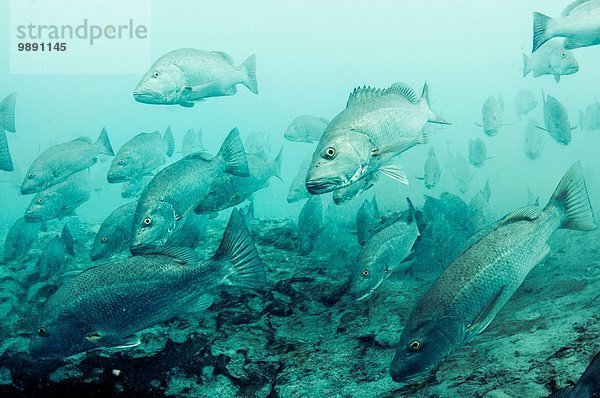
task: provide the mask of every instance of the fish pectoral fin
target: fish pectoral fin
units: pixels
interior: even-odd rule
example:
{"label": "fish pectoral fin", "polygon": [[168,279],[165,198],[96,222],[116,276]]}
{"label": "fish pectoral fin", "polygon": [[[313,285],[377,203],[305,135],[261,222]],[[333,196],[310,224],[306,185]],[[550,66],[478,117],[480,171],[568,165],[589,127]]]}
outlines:
{"label": "fish pectoral fin", "polygon": [[141,343],[140,339],[135,335],[128,336],[124,338],[108,334],[104,334],[101,332],[95,331],[87,334],[85,338],[88,341],[100,347],[115,348],[115,349],[128,348],[135,347]]}
{"label": "fish pectoral fin", "polygon": [[554,76],[554,80],[557,82],[555,83],[559,83],[561,78],[561,76],[557,74],[555,75]]}
{"label": "fish pectoral fin", "polygon": [[475,125],[479,127],[483,128],[483,125],[476,122],[474,122]]}
{"label": "fish pectoral fin", "polygon": [[535,206],[528,206],[521,208],[506,216],[502,221],[500,225],[504,225],[520,221],[533,221],[539,217],[541,213],[540,208]]}
{"label": "fish pectoral fin", "polygon": [[504,285],[491,299],[485,306],[477,315],[471,323],[467,325],[467,331],[476,335],[480,333],[487,328],[499,310],[501,305],[502,304],[500,300],[503,294],[505,287]]}
{"label": "fish pectoral fin", "polygon": [[181,102],[177,103],[183,107],[190,108],[194,106],[194,103],[189,102],[185,101],[179,101]]}
{"label": "fish pectoral fin", "polygon": [[548,131],[546,128],[536,125],[533,126],[541,130],[549,132]]}
{"label": "fish pectoral fin", "polygon": [[205,293],[198,298],[194,301],[191,302],[189,307],[187,308],[187,312],[192,313],[203,311],[211,306],[213,302],[213,297],[210,295]]}
{"label": "fish pectoral fin", "polygon": [[379,168],[377,171],[382,174],[394,180],[406,185],[410,185],[405,171],[401,168],[393,165],[387,165]]}

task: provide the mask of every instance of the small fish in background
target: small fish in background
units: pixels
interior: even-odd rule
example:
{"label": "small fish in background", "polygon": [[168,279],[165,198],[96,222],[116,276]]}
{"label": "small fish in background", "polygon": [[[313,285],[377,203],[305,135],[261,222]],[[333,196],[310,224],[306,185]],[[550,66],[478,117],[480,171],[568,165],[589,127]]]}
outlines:
{"label": "small fish in background", "polygon": [[287,201],[289,203],[294,203],[300,200],[308,198],[311,196],[306,188],[305,183],[305,178],[309,169],[311,161],[311,156],[304,158],[299,167],[298,171],[296,175],[292,181],[288,190]]}
{"label": "small fish in background", "polygon": [[15,111],[16,93],[12,93],[3,99],[0,103],[0,170],[10,172],[14,170],[13,160],[9,149],[8,142],[5,131],[8,131],[12,133],[16,133],[15,122]]}
{"label": "small fish in background", "polygon": [[172,51],[162,56],[156,61],[142,78],[133,92],[134,99],[138,102],[148,104],[171,105],[180,105],[184,107],[193,107],[195,103],[211,97],[230,96],[237,93],[237,84],[243,84],[253,93],[258,94],[256,75],[256,58],[254,54],[247,58],[241,66],[235,66],[232,58],[227,53],[216,51],[209,51],[187,48]]}
{"label": "small fish in background", "polygon": [[560,82],[561,75],[570,75],[579,72],[579,65],[572,52],[563,48],[563,44],[556,41],[548,41],[530,56],[523,54],[523,77],[527,76],[532,71],[535,78],[545,75],[553,75],[556,82]]}
{"label": "small fish in background", "polygon": [[90,189],[88,179],[82,174],[85,172],[80,172],[69,177],[64,181],[50,187],[36,194],[32,199],[30,204],[25,212],[24,218],[26,222],[42,222],[51,220],[56,218],[61,219],[67,216],[73,215],[76,208],[90,199]]}
{"label": "small fish in background", "polygon": [[114,152],[110,143],[106,129],[103,128],[97,141],[93,143],[87,137],[81,137],[71,141],[53,146],[46,150],[36,158],[30,167],[25,177],[21,186],[21,194],[26,195],[36,193],[53,186],[64,181],[76,172],[89,168],[97,162],[97,157],[101,154],[105,154],[110,156],[114,156]]}
{"label": "small fish in background", "polygon": [[29,352],[35,358],[44,359],[63,358],[94,349],[131,347],[141,343],[133,335],[152,326],[186,314],[195,314],[208,308],[213,302],[213,296],[224,285],[255,289],[262,289],[266,284],[266,274],[251,237],[238,210],[233,210],[219,247],[212,258],[202,261],[192,248],[164,248],[157,251],[110,262],[90,268],[66,280],[45,303],[31,338]]}
{"label": "small fish in background", "polygon": [[125,199],[129,199],[138,198],[143,190],[148,184],[151,180],[153,176],[149,175],[142,175],[135,179],[126,181],[122,183],[121,190],[121,197]]}
{"label": "small fish in background", "polygon": [[284,138],[293,142],[300,142],[311,143],[319,141],[329,122],[327,119],[322,118],[309,115],[302,115],[295,118],[288,126],[284,134]]}
{"label": "small fish in background", "polygon": [[577,127],[571,127],[566,109],[557,99],[549,95],[545,96],[542,92],[545,127],[535,126],[538,128],[548,132],[553,139],[558,143],[565,146],[571,143],[571,131]]}
{"label": "small fish in background", "polygon": [[442,170],[438,159],[433,146],[428,150],[428,157],[425,163],[424,168],[424,179],[423,177],[424,184],[427,189],[433,189],[439,182],[441,178]]}
{"label": "small fish in background", "polygon": [[165,163],[165,156],[172,157],[175,147],[173,134],[170,125],[162,137],[158,131],[151,133],[140,133],[128,141],[122,146],[113,159],[107,175],[107,179],[109,183],[120,183],[135,180],[139,180],[142,176],[150,174]]}
{"label": "small fish in background", "polygon": [[586,231],[597,229],[580,162],[570,167],[561,180],[545,208],[527,207],[519,209],[507,215],[503,219],[478,233],[470,239],[466,249],[446,268],[429,289],[417,302],[404,326],[395,354],[390,366],[390,375],[395,382],[405,382],[426,377],[442,362],[466,342],[483,332],[519,287],[531,269],[549,254],[550,248],[547,241],[556,229],[566,229]]}
{"label": "small fish in background", "polygon": [[381,223],[381,216],[375,195],[374,194],[371,201],[365,199],[363,203],[357,212],[356,217],[356,230],[358,242],[362,247],[380,230],[377,228]]}
{"label": "small fish in background", "polygon": [[249,134],[244,142],[244,147],[248,155],[255,155],[267,162],[270,156],[271,152],[270,137],[263,132],[257,131],[259,132],[253,132]]}
{"label": "small fish in background", "polygon": [[583,130],[600,130],[600,103],[596,102],[586,107],[585,112],[579,111],[579,127]]}
{"label": "small fish in background", "polygon": [[534,119],[530,119],[524,131],[524,135],[525,139],[524,143],[525,151],[527,157],[533,160],[538,159],[541,155],[546,142],[546,135],[540,131],[537,127],[537,123]]}
{"label": "small fish in background", "polygon": [[92,261],[107,259],[120,252],[127,250],[131,241],[133,218],[137,206],[137,202],[132,202],[121,206],[114,210],[101,224],[95,236],[90,255]]}
{"label": "small fish in background", "polygon": [[272,176],[280,179],[283,150],[283,146],[276,157],[270,161],[265,161],[262,155],[250,154],[246,156],[250,175],[246,177],[235,176],[230,174],[224,173],[217,177],[212,183],[208,192],[196,206],[193,211],[197,214],[208,214],[218,212],[237,205],[248,199],[256,192],[269,186],[269,181]]}
{"label": "small fish in background", "polygon": [[499,97],[491,96],[487,98],[482,107],[482,124],[475,123],[477,126],[482,127],[486,135],[492,137],[497,135],[501,127],[512,124],[513,123],[503,123],[504,111],[504,102],[501,94],[497,96]]}
{"label": "small fish in background", "polygon": [[468,219],[471,226],[470,231],[474,233],[482,229],[492,222],[489,207],[489,202],[491,195],[489,180],[485,184],[484,188],[477,192],[471,199],[469,203],[469,215]]}
{"label": "small fish in background", "polygon": [[41,224],[25,222],[24,218],[22,217],[15,221],[8,231],[4,244],[3,258],[6,263],[13,261],[23,261],[27,256],[34,242],[37,242],[39,229]]}
{"label": "small fish in background", "polygon": [[[388,164],[390,159],[418,144],[427,143],[427,136],[424,132],[424,128],[427,123],[449,124],[435,113],[430,108],[427,83],[424,87],[420,98],[409,85],[397,82],[388,88],[378,89],[371,87],[358,87],[350,94],[346,108],[329,123],[314,152],[312,162],[306,177],[306,188],[312,194],[322,194],[350,186],[375,170],[385,173],[384,165]],[[409,183],[406,174],[397,167],[389,176],[405,184]]]}
{"label": "small fish in background", "polygon": [[487,155],[485,144],[480,138],[476,138],[475,140],[471,139],[469,141],[469,162],[474,166],[479,168],[483,166],[488,158]]}
{"label": "small fish in background", "polygon": [[304,256],[310,254],[314,247],[315,243],[323,228],[323,217],[322,200],[320,195],[313,195],[305,203],[298,217],[298,248],[299,254]]}
{"label": "small fish in background", "polygon": [[409,208],[407,220],[399,220],[379,231],[367,241],[365,246],[361,251],[351,274],[350,293],[359,301],[370,297],[384,280],[393,272],[398,269],[411,253],[414,244],[420,235],[417,223],[415,210],[411,200],[407,198]]}
{"label": "small fish in background", "polygon": [[184,157],[192,153],[203,151],[205,150],[202,139],[202,129],[200,128],[194,132],[194,129],[189,129],[184,136],[182,143],[182,156]]}
{"label": "small fish in background", "polygon": [[205,152],[196,152],[185,157],[159,171],[143,190],[138,201],[133,223],[133,234],[130,251],[134,254],[163,246],[174,232],[181,227],[196,205],[206,196],[217,179],[224,174],[233,174],[243,177],[249,177],[249,171],[247,159],[240,137],[238,128],[234,128],[228,134],[216,156],[210,158]]}
{"label": "small fish in background", "polygon": [[548,398],[595,398],[600,397],[600,353],[597,353],[574,386],[563,388],[551,394]]}
{"label": "small fish in background", "polygon": [[525,89],[520,89],[516,95],[514,105],[515,103],[515,111],[517,115],[521,118],[527,115],[531,110],[535,109],[538,105],[538,101],[534,94],[531,90]]}
{"label": "small fish in background", "polygon": [[41,276],[46,279],[58,276],[64,272],[64,266],[66,255],[75,256],[74,247],[74,240],[66,223],[63,227],[61,235],[55,237],[50,240],[43,251],[41,256],[37,264],[37,266]]}
{"label": "small fish in background", "polygon": [[536,51],[546,42],[552,38],[557,37],[565,37],[563,47],[569,50],[577,48],[600,44],[600,2],[596,0],[576,0],[570,4],[564,9],[560,18],[551,18],[538,12],[533,12],[533,41],[532,52]]}
{"label": "small fish in background", "polygon": [[471,165],[461,153],[452,151],[449,142],[447,147],[448,153],[445,168],[454,178],[456,182],[458,191],[464,194],[470,189],[470,184],[475,174],[471,170]]}

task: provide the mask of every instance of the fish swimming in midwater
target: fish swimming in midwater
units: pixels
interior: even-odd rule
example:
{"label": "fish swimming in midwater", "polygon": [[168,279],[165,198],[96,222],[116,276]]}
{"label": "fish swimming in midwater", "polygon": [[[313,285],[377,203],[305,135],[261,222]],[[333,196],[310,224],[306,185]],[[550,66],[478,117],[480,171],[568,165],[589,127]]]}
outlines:
{"label": "fish swimming in midwater", "polygon": [[65,180],[46,189],[36,194],[32,199],[30,204],[25,212],[24,218],[26,222],[42,222],[57,218],[61,219],[66,216],[73,215],[76,208],[85,202],[90,199],[90,188],[87,178],[80,172],[69,177]]}
{"label": "fish swimming in midwater", "polygon": [[134,99],[139,102],[149,104],[174,105],[178,104],[184,107],[193,107],[195,102],[202,101],[209,97],[230,96],[237,93],[237,84],[244,84],[251,92],[258,94],[256,75],[256,55],[249,56],[241,66],[235,66],[232,58],[224,52],[185,48],[172,51],[159,58],[142,78],[133,92]]}
{"label": "fish swimming in midwater", "polygon": [[62,231],[61,235],[57,236],[50,240],[44,249],[40,258],[38,261],[37,266],[41,276],[47,279],[55,277],[64,272],[63,266],[64,264],[66,255],[75,256],[74,247],[74,241],[67,224],[65,224]]}
{"label": "fish swimming in midwater", "polygon": [[585,112],[579,111],[579,127],[583,130],[596,130],[600,129],[600,103],[597,102],[586,107]]}
{"label": "fish swimming in midwater", "polygon": [[593,230],[596,226],[580,162],[576,162],[565,174],[545,208],[529,207],[518,209],[490,227],[478,232],[470,241],[466,250],[451,263],[415,305],[406,323],[390,367],[391,378],[397,382],[406,382],[410,379],[427,375],[458,348],[484,330],[521,284],[531,269],[551,251],[547,241],[556,229]]}
{"label": "fish swimming in midwater", "polygon": [[482,124],[475,123],[477,126],[482,127],[486,135],[491,137],[497,135],[501,127],[509,124],[503,123],[504,109],[504,102],[501,94],[496,98],[494,95],[487,98],[482,107]]}
{"label": "fish swimming in midwater", "polygon": [[319,195],[313,195],[305,203],[299,215],[297,224],[298,230],[298,248],[300,255],[308,255],[313,250],[315,243],[323,228],[323,217],[322,200]]}
{"label": "fish swimming in midwater", "polygon": [[543,14],[536,12],[533,13],[533,41],[532,52],[536,51],[546,42],[554,37],[565,37],[563,45],[565,49],[572,49],[600,44],[600,0],[576,0],[564,9],[560,18],[551,18]]}
{"label": "fish swimming in midwater", "polygon": [[249,176],[249,171],[246,155],[240,138],[238,129],[234,128],[225,139],[217,155],[211,158],[205,152],[197,152],[189,155],[159,171],[142,192],[138,201],[133,223],[133,235],[130,249],[133,254],[153,248],[163,246],[174,232],[181,227],[194,208],[210,191],[211,186],[223,173],[234,174],[240,176]]}
{"label": "fish swimming in midwater", "polygon": [[263,288],[266,283],[265,271],[248,231],[237,210],[233,210],[219,247],[212,258],[202,262],[192,248],[167,248],[92,267],[65,281],[44,305],[36,328],[33,332],[29,350],[33,357],[42,359],[61,358],[98,348],[132,346],[140,343],[133,335],[149,327],[176,317],[205,310],[212,304],[212,296],[218,286],[232,285],[255,289]]}
{"label": "fish swimming in midwater", "polygon": [[91,260],[95,261],[109,258],[117,253],[128,249],[131,241],[133,218],[137,206],[137,202],[132,202],[121,206],[114,210],[101,224],[95,236],[90,255]]}
{"label": "fish swimming in midwater", "polygon": [[579,72],[579,65],[572,52],[563,48],[563,44],[555,41],[548,41],[541,48],[530,56],[523,54],[523,77],[527,76],[532,71],[535,78],[539,77],[543,75],[553,75],[556,82],[560,82],[561,75],[569,75]]}
{"label": "fish swimming in midwater", "polygon": [[355,296],[357,300],[362,300],[371,296],[377,288],[412,252],[413,245],[420,235],[417,225],[415,210],[411,201],[407,198],[409,209],[407,220],[399,220],[379,231],[367,241],[352,269],[350,289],[350,293]]}
{"label": "fish swimming in midwater", "polygon": [[600,396],[600,353],[597,353],[575,385],[571,387],[567,387],[557,391],[549,396],[548,398],[596,398]]}
{"label": "fish swimming in midwater", "polygon": [[363,246],[380,230],[377,228],[381,223],[381,216],[375,194],[370,202],[366,198],[356,214],[356,228],[358,243]]}
{"label": "fish swimming in midwater", "polygon": [[25,177],[21,186],[21,193],[25,195],[39,192],[61,182],[65,181],[68,177],[77,172],[88,168],[96,163],[98,155],[103,154],[115,156],[107,134],[106,129],[103,128],[97,141],[93,143],[87,137],[81,137],[71,141],[51,147],[38,156],[31,165]]}
{"label": "fish swimming in midwater", "polygon": [[292,181],[288,190],[287,201],[289,203],[293,203],[311,196],[307,189],[306,190],[305,180],[311,161],[311,157],[306,157],[301,163],[299,167],[298,171],[296,175]]}
{"label": "fish swimming in midwater", "polygon": [[520,89],[516,95],[514,104],[515,106],[515,111],[520,118],[527,115],[531,110],[535,109],[538,105],[538,101],[532,91],[527,89]]}
{"label": "fish swimming in midwater", "polygon": [[12,133],[16,133],[15,122],[15,109],[16,93],[12,93],[3,99],[0,103],[0,170],[5,171],[13,171],[14,167],[5,131],[8,131]]}
{"label": "fish swimming in midwater", "polygon": [[249,134],[244,142],[244,146],[247,155],[255,155],[267,162],[269,157],[271,153],[270,136],[266,135],[265,133],[260,131],[256,131]]}
{"label": "fish swimming in midwater", "polygon": [[3,254],[4,262],[17,261],[21,261],[26,258],[33,244],[37,241],[40,224],[25,222],[24,218],[22,217],[15,221],[8,231],[4,244],[4,249]]}
{"label": "fish swimming in midwater", "polygon": [[526,156],[530,159],[536,159],[540,157],[546,142],[546,136],[536,127],[537,125],[536,120],[530,119],[524,133],[525,139],[525,150]]}
{"label": "fish swimming in midwater", "polygon": [[470,227],[470,232],[475,233],[491,223],[490,215],[489,202],[491,195],[490,185],[488,179],[483,189],[476,193],[471,199],[469,203],[469,215],[468,219]]}
{"label": "fish swimming in midwater", "polygon": [[145,175],[150,174],[165,163],[165,155],[171,157],[174,152],[174,139],[170,125],[161,138],[159,131],[151,133],[140,133],[125,143],[117,153],[113,159],[107,175],[107,179],[109,183],[118,183],[139,180]]}
{"label": "fish swimming in midwater", "polygon": [[557,99],[549,95],[545,96],[543,94],[543,104],[545,127],[535,126],[538,128],[548,132],[553,139],[558,143],[562,145],[568,145],[571,141],[571,131],[577,127],[571,127],[566,109],[564,107]]}
{"label": "fish swimming in midwater", "polygon": [[314,152],[312,162],[306,177],[306,188],[312,194],[322,194],[349,186],[361,179],[371,172],[377,171],[401,182],[407,184],[408,180],[404,171],[398,169],[396,173],[389,173],[390,169],[381,166],[389,163],[390,159],[416,145],[428,141],[423,129],[428,122],[434,123],[449,124],[430,110],[427,84],[425,84],[420,99],[410,86],[403,83],[395,83],[390,88],[380,89],[369,87],[356,88],[350,95],[346,108],[331,121],[324,132]]}
{"label": "fish swimming in midwater", "polygon": [[487,159],[487,153],[486,149],[485,144],[480,138],[476,138],[475,140],[471,139],[469,141],[469,161],[473,166],[478,167],[482,167],[485,163]]}
{"label": "fish swimming in midwater", "polygon": [[245,177],[241,177],[225,173],[222,174],[214,180],[208,192],[197,205],[194,209],[195,214],[208,214],[218,212],[239,204],[249,198],[256,192],[269,186],[269,178],[276,177],[280,179],[281,167],[283,151],[283,146],[273,161],[265,161],[263,155],[251,154],[246,155],[248,164],[249,176]]}
{"label": "fish swimming in midwater", "polygon": [[184,157],[192,153],[203,151],[205,150],[202,139],[202,129],[200,128],[194,132],[194,129],[189,129],[184,136],[182,143],[182,148],[181,152],[183,157]]}
{"label": "fish swimming in midwater", "polygon": [[425,187],[428,189],[433,189],[439,182],[441,178],[442,169],[441,167],[433,146],[429,150],[427,159],[424,166],[424,176],[423,178]]}
{"label": "fish swimming in midwater", "polygon": [[302,142],[311,143],[319,141],[329,122],[327,119],[308,115],[302,115],[295,118],[288,126],[284,134],[284,138],[293,142]]}

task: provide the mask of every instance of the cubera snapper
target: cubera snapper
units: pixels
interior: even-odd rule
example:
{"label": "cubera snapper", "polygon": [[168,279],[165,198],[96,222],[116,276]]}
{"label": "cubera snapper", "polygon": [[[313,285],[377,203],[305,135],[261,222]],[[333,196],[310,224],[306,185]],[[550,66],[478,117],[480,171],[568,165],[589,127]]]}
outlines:
{"label": "cubera snapper", "polygon": [[532,268],[551,252],[547,241],[554,231],[560,228],[586,231],[596,229],[596,225],[580,163],[576,162],[566,173],[558,185],[546,207],[542,211],[537,207],[525,207],[508,215],[498,222],[478,233],[470,239],[467,249],[448,266],[430,288],[417,302],[406,323],[390,367],[391,378],[397,382],[406,382],[410,379],[424,377],[458,348],[484,330],[519,287]]}
{"label": "cubera snapper", "polygon": [[179,104],[184,107],[193,107],[194,103],[210,97],[229,96],[236,94],[237,90],[237,84],[244,84],[251,92],[258,94],[256,75],[256,57],[252,54],[241,66],[235,66],[232,58],[227,53],[187,48],[172,51],[159,58],[142,78],[133,92],[134,99],[139,102],[149,104],[175,105]]}
{"label": "cubera snapper", "polygon": [[553,75],[556,82],[559,83],[561,75],[568,75],[573,74],[579,71],[579,65],[572,52],[564,49],[562,44],[554,41],[550,41],[546,43],[537,51],[530,56],[523,54],[523,77],[527,76],[532,71],[535,78],[539,77],[543,75]]}
{"label": "cubera snapper", "polygon": [[545,127],[537,126],[536,127],[542,130],[547,131],[554,140],[561,145],[568,145],[571,141],[571,131],[577,127],[571,127],[567,111],[563,105],[554,97],[542,94],[543,96],[543,106]]}
{"label": "cubera snapper", "polygon": [[24,218],[26,222],[42,222],[57,218],[61,219],[66,216],[74,214],[75,209],[85,202],[90,199],[90,188],[87,178],[80,172],[55,185],[40,192],[35,195],[25,212]]}
{"label": "cubera snapper", "polygon": [[[386,89],[378,89],[370,87],[356,88],[349,97],[346,108],[330,122],[323,134],[314,152],[312,162],[306,177],[306,188],[312,194],[321,194],[347,187],[363,178],[371,171],[375,169],[385,174],[386,169],[382,167],[382,154],[397,155],[420,143],[424,143],[427,139],[423,130],[427,122],[446,124],[448,123],[433,112],[429,104],[427,83],[424,87],[420,100],[412,88],[403,83],[397,83]],[[404,183],[408,181],[404,173],[400,171],[400,178],[396,175],[389,175]]]}
{"label": "cubera snapper", "polygon": [[33,357],[42,359],[63,358],[101,347],[121,347],[139,344],[139,340],[133,335],[147,328],[178,316],[202,311],[211,305],[215,288],[224,285],[234,285],[249,288],[263,288],[266,283],[265,271],[251,238],[239,213],[234,209],[219,247],[211,259],[202,262],[194,250],[187,248],[164,248],[158,251],[111,262],[90,268],[64,282],[44,305],[37,326],[33,332],[29,350]]}
{"label": "cubera snapper", "polygon": [[5,262],[25,260],[34,242],[36,243],[41,224],[25,222],[23,216],[15,221],[8,231],[4,244],[3,258]]}

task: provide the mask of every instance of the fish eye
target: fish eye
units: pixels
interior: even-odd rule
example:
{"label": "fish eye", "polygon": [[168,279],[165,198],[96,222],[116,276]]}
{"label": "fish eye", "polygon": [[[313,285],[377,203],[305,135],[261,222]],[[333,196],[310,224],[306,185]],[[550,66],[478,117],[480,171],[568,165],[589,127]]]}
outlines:
{"label": "fish eye", "polygon": [[105,236],[101,238],[101,240],[103,243],[107,242],[108,238]]}
{"label": "fish eye", "polygon": [[152,76],[155,78],[158,78],[160,75],[161,74],[157,71],[155,71]]}
{"label": "fish eye", "polygon": [[567,55],[566,52],[562,52],[561,55],[562,58],[566,58]]}
{"label": "fish eye", "polygon": [[35,178],[34,177],[34,175],[35,174],[32,173],[28,174],[28,178],[31,179]]}
{"label": "fish eye", "polygon": [[37,334],[40,336],[45,336],[46,334],[46,329],[44,327],[40,327],[39,329],[38,327]]}
{"label": "fish eye", "polygon": [[41,204],[45,201],[41,198],[39,198],[37,202],[40,204]]}
{"label": "fish eye", "polygon": [[409,343],[409,348],[410,350],[415,352],[420,350],[421,346],[421,342],[419,340],[415,340]]}
{"label": "fish eye", "polygon": [[125,163],[123,159],[121,159],[117,162],[121,165],[123,165]]}
{"label": "fish eye", "polygon": [[362,275],[362,276],[366,277],[369,276],[369,270],[367,269],[363,269],[361,273]]}
{"label": "fish eye", "polygon": [[331,147],[329,147],[325,150],[324,155],[324,157],[328,159],[331,159],[335,157],[336,156],[336,152],[335,148]]}
{"label": "fish eye", "polygon": [[146,217],[143,221],[145,225],[150,225],[151,223],[151,219],[148,217]]}

